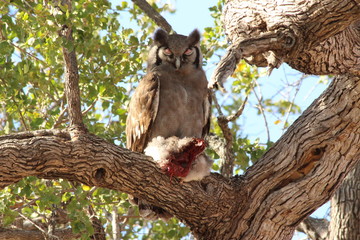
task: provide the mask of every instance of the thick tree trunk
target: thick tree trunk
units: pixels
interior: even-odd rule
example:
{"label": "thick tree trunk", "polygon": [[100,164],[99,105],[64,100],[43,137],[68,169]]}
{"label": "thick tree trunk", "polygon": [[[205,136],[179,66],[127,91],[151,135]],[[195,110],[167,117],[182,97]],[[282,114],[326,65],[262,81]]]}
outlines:
{"label": "thick tree trunk", "polygon": [[329,232],[330,233],[329,240],[356,240],[360,239],[360,164],[358,164],[355,169],[350,172],[343,182],[340,188],[336,192],[331,201],[331,222]]}

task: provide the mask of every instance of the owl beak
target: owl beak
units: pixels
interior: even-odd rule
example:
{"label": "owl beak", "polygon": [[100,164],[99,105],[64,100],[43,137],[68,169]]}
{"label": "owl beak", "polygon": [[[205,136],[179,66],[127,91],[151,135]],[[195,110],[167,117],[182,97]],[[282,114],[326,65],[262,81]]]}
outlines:
{"label": "owl beak", "polygon": [[181,67],[181,57],[176,57],[175,60],[175,66],[177,70]]}

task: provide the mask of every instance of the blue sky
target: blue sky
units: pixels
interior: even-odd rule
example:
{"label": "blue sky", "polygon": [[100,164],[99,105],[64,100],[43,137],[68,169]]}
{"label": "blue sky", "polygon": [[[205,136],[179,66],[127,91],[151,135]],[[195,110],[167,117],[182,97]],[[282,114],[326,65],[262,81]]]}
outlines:
{"label": "blue sky", "polygon": [[216,5],[217,1],[211,0],[180,0],[176,1],[167,1],[176,8],[176,12],[173,14],[169,14],[163,15],[176,32],[180,34],[187,35],[196,28],[202,32],[204,28],[212,25],[213,21],[212,17],[210,15],[209,7]]}

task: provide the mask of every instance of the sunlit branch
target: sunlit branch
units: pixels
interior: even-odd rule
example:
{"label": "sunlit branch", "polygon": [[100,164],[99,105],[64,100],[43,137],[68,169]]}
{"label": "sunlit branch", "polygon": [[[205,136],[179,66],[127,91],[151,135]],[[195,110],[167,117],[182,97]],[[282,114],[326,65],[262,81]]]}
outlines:
{"label": "sunlit branch", "polygon": [[239,116],[241,116],[246,104],[248,100],[248,94],[243,101],[241,105],[235,114],[233,114],[227,117],[227,120],[228,122],[236,120]]}
{"label": "sunlit branch", "polygon": [[[49,235],[45,229],[44,229],[31,219],[27,217],[20,212],[18,212],[19,216],[20,216],[24,219],[28,221],[39,230],[44,234],[47,236],[49,236]],[[50,237],[54,237],[53,235]]]}
{"label": "sunlit branch", "polygon": [[328,236],[328,231],[329,223],[330,222],[325,219],[320,219],[314,218],[309,216],[305,219],[298,225],[296,229],[297,231],[305,233],[309,239],[314,240],[325,240]]}
{"label": "sunlit branch", "polygon": [[239,108],[236,113],[229,116],[228,117],[224,116],[220,106],[217,100],[215,93],[213,91],[212,98],[215,106],[218,112],[219,116],[217,117],[218,121],[218,124],[222,130],[225,141],[225,143],[213,143],[214,142],[219,142],[213,137],[208,137],[212,142],[213,148],[218,154],[222,158],[221,168],[220,170],[221,174],[227,177],[231,177],[233,174],[234,161],[235,161],[233,150],[233,135],[230,128],[229,129],[228,123],[237,119],[242,113],[247,102],[248,97],[247,95],[245,99]]}
{"label": "sunlit branch", "polygon": [[162,28],[169,33],[172,31],[172,27],[171,26],[167,21],[167,20],[160,15],[147,1],[143,0],[132,0],[139,8],[143,10],[145,14],[155,22],[158,26]]}
{"label": "sunlit branch", "polygon": [[[63,46],[63,52],[65,64],[65,92],[67,100],[68,106],[68,111],[70,123],[70,127],[74,127],[82,131],[86,130],[85,126],[83,122],[81,110],[80,92],[79,85],[79,78],[78,65],[75,50],[75,46],[74,39],[72,35],[72,31],[73,31],[71,26],[63,25],[61,31],[59,31],[59,35],[67,41],[70,47]],[[71,11],[71,7],[72,5],[71,0],[67,0],[66,3],[68,6],[69,11]]]}

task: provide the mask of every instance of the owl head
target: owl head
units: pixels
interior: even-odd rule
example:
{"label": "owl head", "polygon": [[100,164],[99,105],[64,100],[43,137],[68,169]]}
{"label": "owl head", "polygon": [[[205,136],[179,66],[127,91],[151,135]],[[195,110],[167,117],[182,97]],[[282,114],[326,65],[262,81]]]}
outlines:
{"label": "owl head", "polygon": [[150,49],[148,61],[148,69],[152,70],[157,67],[169,69],[170,68],[179,71],[186,68],[202,68],[202,55],[201,55],[199,42],[200,38],[200,32],[196,29],[189,34],[189,36],[186,36],[178,34],[169,34],[162,29],[158,29],[155,33],[154,38],[154,42]]}

